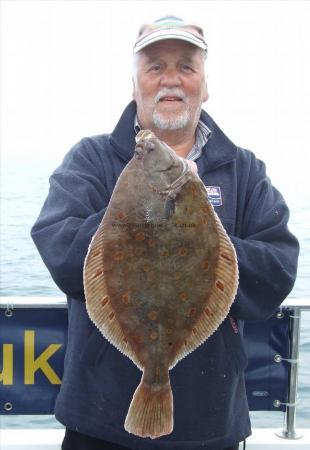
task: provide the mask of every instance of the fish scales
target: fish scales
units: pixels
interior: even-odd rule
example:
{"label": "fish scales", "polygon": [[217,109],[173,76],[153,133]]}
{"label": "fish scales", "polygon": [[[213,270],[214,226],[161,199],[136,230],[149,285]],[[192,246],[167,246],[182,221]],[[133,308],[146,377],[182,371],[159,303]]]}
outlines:
{"label": "fish scales", "polygon": [[206,189],[199,177],[191,171],[188,164],[151,132],[144,130],[137,135],[137,143],[134,156],[120,175],[101,223],[90,244],[84,267],[84,283],[87,311],[92,320],[106,338],[137,365],[143,372],[142,380],[133,397],[125,422],[125,430],[142,437],[156,438],[173,432],[173,401],[168,372],[177,362],[204,342],[218,327],[227,315],[236,293],[238,282],[238,271],[235,251],[208,198]]}

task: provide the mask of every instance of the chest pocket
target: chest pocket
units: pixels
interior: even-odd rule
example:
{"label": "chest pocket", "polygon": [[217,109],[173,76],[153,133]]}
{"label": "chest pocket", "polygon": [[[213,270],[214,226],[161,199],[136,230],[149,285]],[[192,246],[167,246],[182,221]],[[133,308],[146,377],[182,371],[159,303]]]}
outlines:
{"label": "chest pocket", "polygon": [[[209,190],[208,194],[208,198],[210,202],[213,206],[216,213],[220,219],[222,224],[226,230],[227,234],[234,234],[235,228],[235,223],[234,219],[229,219],[230,215],[227,215],[228,211],[225,211],[224,205],[221,202],[222,202],[222,196],[219,204],[217,201],[217,199],[212,197],[212,195]],[[211,188],[210,186],[206,186],[207,190]]]}

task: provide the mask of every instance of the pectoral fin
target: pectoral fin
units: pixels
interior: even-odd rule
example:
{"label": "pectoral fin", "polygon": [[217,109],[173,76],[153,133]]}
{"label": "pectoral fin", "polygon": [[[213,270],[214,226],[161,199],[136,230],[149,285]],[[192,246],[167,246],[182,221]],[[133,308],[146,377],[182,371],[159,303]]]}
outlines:
{"label": "pectoral fin", "polygon": [[171,196],[173,195],[169,194],[166,199],[164,209],[164,217],[167,221],[174,213],[175,209],[175,195]]}

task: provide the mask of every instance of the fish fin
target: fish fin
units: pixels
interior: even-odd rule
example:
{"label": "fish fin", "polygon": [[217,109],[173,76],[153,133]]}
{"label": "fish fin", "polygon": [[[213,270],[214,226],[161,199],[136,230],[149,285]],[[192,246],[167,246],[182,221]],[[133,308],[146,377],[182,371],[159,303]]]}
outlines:
{"label": "fish fin", "polygon": [[175,197],[170,195],[168,195],[165,202],[164,207],[164,217],[167,221],[172,216],[175,210]]}
{"label": "fish fin", "polygon": [[165,435],[170,434],[173,430],[173,397],[170,382],[161,386],[159,385],[154,386],[147,383],[142,379],[133,396],[125,421],[125,427],[126,431],[141,437],[149,437],[153,439]]}
{"label": "fish fin", "polygon": [[143,367],[132,349],[124,333],[115,313],[109,297],[105,281],[102,257],[103,239],[103,226],[102,222],[97,231],[93,237],[84,263],[83,278],[84,276],[84,287],[86,302],[86,307],[89,317],[96,326],[107,339],[111,343],[122,353],[129,357],[137,366],[142,371]]}
{"label": "fish fin", "polygon": [[167,220],[174,214],[175,210],[175,203],[177,195],[181,190],[182,187],[179,187],[169,193],[166,198],[164,206],[164,215],[166,220]]}
{"label": "fish fin", "polygon": [[191,331],[191,333],[176,354],[169,367],[171,369],[182,359],[194,350],[216,331],[228,314],[237,292],[238,286],[238,264],[235,249],[221,222],[212,205],[208,201],[207,205],[215,218],[215,223],[219,239],[219,254],[218,263],[215,269],[215,275],[214,284],[211,293],[197,322]]}

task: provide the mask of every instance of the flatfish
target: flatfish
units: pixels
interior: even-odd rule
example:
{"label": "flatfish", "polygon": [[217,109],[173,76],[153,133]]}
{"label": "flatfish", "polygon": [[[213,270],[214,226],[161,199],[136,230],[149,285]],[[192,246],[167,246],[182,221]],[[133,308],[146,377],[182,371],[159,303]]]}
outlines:
{"label": "flatfish", "polygon": [[91,319],[106,338],[121,352],[132,360],[143,373],[141,381],[133,396],[124,425],[127,431],[141,437],[157,438],[173,432],[173,401],[169,372],[177,363],[200,345],[216,330],[227,315],[236,294],[238,282],[238,267],[234,248],[210,202],[203,181],[191,170],[187,161],[179,156],[168,146],[148,130],[142,130],[137,135],[135,153],[119,177],[104,216],[90,244],[84,265],[84,285],[87,311]]}

